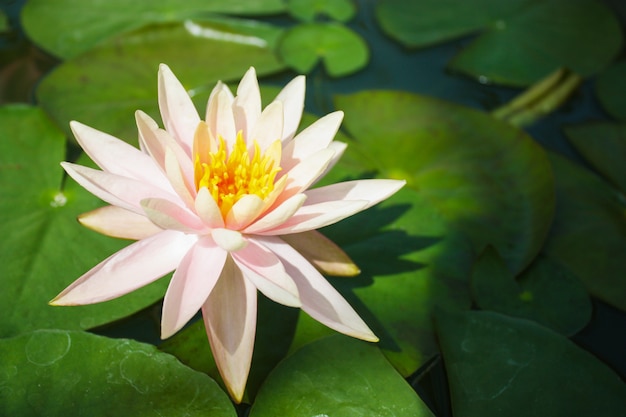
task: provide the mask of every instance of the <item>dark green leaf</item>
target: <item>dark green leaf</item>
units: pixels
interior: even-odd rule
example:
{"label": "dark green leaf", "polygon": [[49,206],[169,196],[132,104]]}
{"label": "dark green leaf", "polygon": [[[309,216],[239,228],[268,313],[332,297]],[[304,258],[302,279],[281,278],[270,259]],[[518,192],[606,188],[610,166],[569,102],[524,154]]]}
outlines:
{"label": "dark green leaf", "polygon": [[236,416],[233,406],[224,392],[208,377],[183,366],[172,356],[158,352],[154,346],[123,339],[111,339],[86,333],[56,330],[41,330],[9,339],[0,340],[0,397],[0,414],[6,416],[34,417],[39,416],[55,417],[76,416],[177,416],[232,417]]}
{"label": "dark green leaf", "polygon": [[335,20],[345,22],[351,19],[356,12],[356,8],[351,0],[287,0],[287,7],[290,14],[295,17],[303,21],[310,22],[315,20],[316,16],[323,15],[327,16]]}
{"label": "dark green leaf", "polygon": [[626,416],[626,386],[615,373],[591,354],[581,349],[563,336],[533,322],[489,312],[441,313],[437,315],[437,329],[449,383],[454,417],[531,416]]}
{"label": "dark green leaf", "polygon": [[427,407],[398,373],[394,370],[375,346],[343,336],[336,335],[312,343],[304,347],[281,363],[270,375],[262,387],[250,413],[250,417],[301,416],[353,416],[424,417],[433,415]]}
{"label": "dark green leaf", "polygon": [[626,94],[623,93],[626,91],[626,61],[622,60],[609,67],[597,77],[595,86],[598,99],[606,111],[615,118],[621,121],[626,121]]}

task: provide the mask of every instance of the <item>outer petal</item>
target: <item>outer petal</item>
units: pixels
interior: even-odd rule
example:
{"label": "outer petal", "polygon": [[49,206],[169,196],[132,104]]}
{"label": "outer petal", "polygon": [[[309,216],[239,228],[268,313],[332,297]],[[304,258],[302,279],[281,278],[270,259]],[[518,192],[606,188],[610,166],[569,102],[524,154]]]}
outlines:
{"label": "outer petal", "polygon": [[155,235],[163,230],[150,221],[147,217],[125,209],[114,206],[105,206],[79,215],[77,220],[84,226],[102,234],[113,237],[126,239],[139,240]]}
{"label": "outer petal", "polygon": [[257,296],[255,287],[244,278],[242,273],[230,258],[227,258],[222,274],[202,309],[206,330],[216,364],[231,396],[236,402],[240,402],[243,396],[251,362],[256,329]]}
{"label": "outer petal", "polygon": [[252,66],[244,76],[238,86],[237,93],[233,103],[233,110],[235,121],[236,131],[242,131],[244,138],[249,137],[250,132],[256,123],[261,113],[262,108],[260,92],[255,70]]}
{"label": "outer petal", "polygon": [[103,170],[110,173],[135,179],[149,183],[158,186],[164,186],[166,182],[160,169],[153,159],[138,149],[110,135],[87,126],[73,120],[70,124],[72,130],[78,142],[92,160]]}
{"label": "outer petal", "polygon": [[344,115],[342,111],[336,111],[325,116],[315,122],[302,131],[291,141],[284,147],[282,155],[281,167],[286,171],[290,170],[296,165],[321,149],[327,148],[332,141],[338,130]]}
{"label": "outer petal", "polygon": [[374,342],[379,340],[364,322],[346,301],[307,260],[294,249],[279,238],[271,237],[259,237],[257,240],[277,255],[282,262],[288,274],[294,279],[299,291],[303,310],[313,318],[318,321],[335,330],[350,336]]}
{"label": "outer petal", "polygon": [[185,89],[166,64],[161,64],[159,68],[158,79],[158,99],[161,115],[166,129],[177,141],[182,147],[188,155],[191,155],[192,146],[195,130],[200,120],[200,118],[190,97]]}
{"label": "outer petal", "polygon": [[343,250],[332,241],[316,230],[294,234],[282,235],[281,238],[301,254],[321,272],[329,275],[338,276],[354,276],[359,274],[360,270]]}
{"label": "outer petal", "polygon": [[303,193],[307,195],[307,205],[339,200],[347,201],[352,200],[364,200],[368,201],[366,209],[389,197],[395,193],[406,184],[406,181],[400,180],[378,179],[371,179],[369,180],[359,180],[343,182],[308,190]]}
{"label": "outer petal", "polygon": [[304,76],[297,76],[285,86],[275,99],[275,101],[283,101],[284,117],[284,124],[282,141],[285,143],[294,137],[300,122],[303,113],[306,84]]}
{"label": "outer petal", "polygon": [[234,261],[243,272],[245,277],[249,279],[259,291],[277,303],[293,307],[300,307],[301,305],[298,294],[298,290],[292,278],[288,275],[279,259],[269,250],[263,246],[256,243],[253,239],[249,239],[247,247],[235,252],[230,252]]}
{"label": "outer petal", "polygon": [[143,210],[140,206],[140,201],[146,198],[158,198],[167,199],[173,201],[178,201],[180,197],[170,192],[165,190],[138,180],[127,178],[67,162],[62,162],[61,165],[70,176],[85,189],[106,202],[113,205],[130,210],[139,214],[143,214]]}
{"label": "outer petal", "polygon": [[80,305],[96,303],[109,300],[128,293],[152,282],[175,269],[185,254],[197,239],[195,235],[188,235],[175,231],[166,230],[148,238],[136,242],[119,251],[103,261],[78,279],[51,301],[51,305]]}
{"label": "outer petal", "polygon": [[187,252],[173,276],[164,298],[161,328],[161,338],[168,338],[183,327],[200,309],[207,299],[221,274],[228,253],[217,246],[209,236],[201,239]]}

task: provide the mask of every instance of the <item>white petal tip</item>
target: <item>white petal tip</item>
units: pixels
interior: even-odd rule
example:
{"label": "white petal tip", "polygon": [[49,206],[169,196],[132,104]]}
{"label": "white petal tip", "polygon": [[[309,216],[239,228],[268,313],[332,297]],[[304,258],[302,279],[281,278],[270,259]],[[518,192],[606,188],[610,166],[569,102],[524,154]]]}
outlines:
{"label": "white petal tip", "polygon": [[218,228],[212,230],[211,234],[216,244],[223,249],[227,251],[236,251],[243,248],[247,245],[247,241],[240,232],[228,229],[222,228]]}

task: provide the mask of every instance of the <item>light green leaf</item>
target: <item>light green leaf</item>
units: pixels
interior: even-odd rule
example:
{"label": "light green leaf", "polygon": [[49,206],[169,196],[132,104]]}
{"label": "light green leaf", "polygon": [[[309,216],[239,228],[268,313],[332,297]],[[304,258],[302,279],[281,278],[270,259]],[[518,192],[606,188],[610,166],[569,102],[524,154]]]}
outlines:
{"label": "light green leaf", "polygon": [[[255,66],[259,76],[284,68],[273,55],[272,46],[280,32],[277,28],[256,23],[221,19],[201,22],[191,21],[151,26],[116,39],[62,64],[43,80],[37,91],[37,96],[43,108],[71,135],[68,128],[69,121],[76,120],[116,136],[133,144],[137,143],[137,132],[134,120],[134,112],[139,108],[160,121],[157,99],[157,72],[159,63],[167,63],[195,99],[200,113],[203,114],[210,92],[218,80],[226,81],[241,78],[249,66]],[[192,36],[190,28],[198,34]]]}
{"label": "light green leaf", "polygon": [[[279,13],[285,10],[282,0],[190,0],[183,2],[176,0],[163,0],[152,2],[141,1],[129,2],[125,0],[102,0],[87,2],[79,0],[28,0],[22,11],[22,24],[29,37],[44,49],[53,54],[66,59],[86,51],[112,36],[127,33],[149,24],[170,22],[186,18],[198,18],[210,13],[253,15]],[[56,22],[52,26],[49,22]]]}
{"label": "light green leaf", "polygon": [[437,329],[449,383],[453,412],[455,417],[530,416],[626,416],[626,387],[617,374],[591,354],[581,349],[563,336],[533,322],[489,312],[441,313],[436,316]]}
{"label": "light green leaf", "polygon": [[577,277],[555,263],[543,257],[538,257],[517,279],[509,272],[499,256],[489,247],[477,260],[472,273],[472,291],[474,300],[481,309],[490,310],[517,317],[533,320],[565,335],[573,335],[582,329],[591,319],[592,309],[591,301],[584,287]]}
{"label": "light green leaf", "polygon": [[250,413],[250,417],[299,416],[353,416],[424,417],[433,415],[402,377],[394,370],[375,346],[343,336],[336,335],[312,343],[304,347],[281,363],[270,375],[262,387]]}
{"label": "light green leaf", "polygon": [[34,417],[44,415],[48,417],[83,416],[172,416],[235,417],[236,413],[229,399],[213,380],[180,364],[174,357],[160,352],[153,346],[123,339],[111,339],[82,332],[55,330],[41,330],[0,341],[0,397],[0,414],[6,416]]}
{"label": "light green leaf", "polygon": [[626,124],[602,123],[598,122],[581,125],[569,126],[564,129],[566,135],[569,141],[584,158],[593,165],[595,169],[623,193],[626,194]]}
{"label": "light green leaf", "polygon": [[591,294],[616,307],[626,311],[626,223],[624,219],[625,205],[623,196],[595,175],[555,154],[549,154],[556,178],[557,208],[554,223],[543,250],[548,256],[566,267],[581,279]]}
{"label": "light green leaf", "polygon": [[482,82],[490,82],[518,86],[530,85],[560,67],[566,67],[583,76],[588,76],[598,72],[612,61],[622,46],[622,36],[619,21],[606,5],[596,0],[515,0],[511,1],[481,0],[470,2],[463,0],[423,0],[419,1],[383,0],[376,10],[378,20],[385,32],[407,46],[420,47],[474,34],[479,35],[451,61],[450,69],[474,76]]}
{"label": "light green leaf", "polygon": [[345,22],[351,19],[356,14],[356,8],[351,0],[287,0],[286,4],[289,12],[292,16],[303,21],[310,22],[314,21],[317,15],[324,15],[338,21]]}
{"label": "light green leaf", "polygon": [[93,306],[73,307],[51,307],[48,302],[74,280],[111,254],[129,243],[97,234],[82,227],[76,221],[77,215],[101,206],[102,202],[84,190],[73,181],[68,181],[61,189],[63,173],[58,163],[64,159],[65,138],[39,108],[25,106],[0,107],[0,186],[2,197],[0,204],[3,220],[0,224],[0,234],[8,238],[0,239],[0,280],[3,289],[0,293],[0,336],[5,337],[40,328],[86,329],[127,316],[156,302],[163,294],[167,283],[162,280],[122,298]]}
{"label": "light green leaf", "polygon": [[626,121],[626,90],[626,60],[621,60],[608,68],[597,77],[595,85],[596,94],[601,104],[608,113],[615,118],[621,121]]}
{"label": "light green leaf", "polygon": [[305,23],[293,27],[285,32],[278,46],[278,51],[284,63],[301,73],[308,73],[313,69],[319,60],[323,61],[326,70],[330,76],[336,77],[348,75],[361,69],[366,65],[369,59],[369,49],[364,40],[357,34],[345,26],[337,23]]}

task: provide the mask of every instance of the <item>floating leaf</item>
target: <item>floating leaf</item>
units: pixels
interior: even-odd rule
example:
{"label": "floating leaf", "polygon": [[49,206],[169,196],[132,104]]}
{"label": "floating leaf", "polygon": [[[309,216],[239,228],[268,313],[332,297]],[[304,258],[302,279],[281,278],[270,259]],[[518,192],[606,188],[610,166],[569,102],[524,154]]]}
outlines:
{"label": "floating leaf", "polygon": [[3,220],[0,224],[0,234],[11,239],[0,239],[0,280],[3,289],[0,293],[0,336],[5,337],[40,328],[86,329],[124,317],[157,302],[163,294],[167,283],[162,280],[122,298],[93,306],[73,307],[51,307],[48,302],[74,280],[102,260],[128,243],[97,234],[82,227],[75,221],[78,215],[102,205],[101,201],[70,180],[61,190],[63,172],[58,163],[64,159],[65,138],[40,109],[26,106],[7,106],[0,109],[0,188],[2,192],[0,203]]}
{"label": "floating leaf", "polygon": [[554,223],[543,250],[548,256],[568,268],[581,279],[591,294],[616,307],[626,311],[626,223],[624,219],[625,204],[622,197],[599,177],[555,154],[550,154],[550,158],[556,178],[557,208]]}
{"label": "floating leaf", "polygon": [[626,121],[626,94],[623,93],[626,91],[626,61],[622,60],[609,67],[597,77],[595,86],[596,94],[601,104],[608,113],[615,118],[621,121]]}
{"label": "floating leaf", "polygon": [[348,75],[361,69],[366,65],[369,59],[369,49],[364,40],[357,34],[345,26],[337,23],[305,23],[293,27],[285,32],[278,46],[278,51],[284,63],[301,73],[308,73],[313,69],[319,60],[323,61],[325,68],[329,75],[336,77]]}
{"label": "floating leaf", "polygon": [[519,86],[529,85],[560,67],[566,67],[583,76],[594,74],[610,63],[621,48],[622,36],[619,21],[606,5],[596,0],[518,0],[514,1],[484,0],[469,2],[462,0],[423,0],[419,1],[383,0],[375,12],[384,31],[405,45],[415,47],[426,46],[477,33],[478,37],[450,62],[450,68],[470,75],[482,81]]}
{"label": "floating leaf", "polygon": [[375,346],[340,335],[336,335],[307,345],[281,363],[270,375],[263,386],[250,412],[250,417],[350,415],[357,416],[420,417],[434,416],[399,374],[391,367],[385,358]]}
{"label": "floating leaf", "polygon": [[356,14],[356,8],[351,0],[287,0],[287,7],[290,14],[294,17],[303,21],[310,22],[314,21],[316,16],[324,15],[338,21],[345,22],[351,19]]}
{"label": "floating leaf", "polygon": [[516,280],[493,249],[488,248],[476,262],[472,275],[472,291],[474,300],[481,309],[491,310],[516,317],[533,320],[566,335],[573,335],[583,328],[591,318],[592,308],[591,301],[585,289],[576,276],[553,262],[542,257],[537,258]]}
{"label": "floating leaf", "polygon": [[[177,0],[162,0],[155,2],[116,0],[101,1],[96,3],[77,0],[28,0],[22,11],[22,22],[24,29],[32,40],[50,53],[66,59],[77,55],[88,50],[104,40],[116,35],[129,32],[149,24],[169,22],[182,19],[203,16],[207,13],[215,13],[249,15],[269,14],[281,12],[285,9],[282,0],[231,0],[227,2],[220,0],[188,0],[182,3]],[[55,21],[54,25],[48,24]]]}
{"label": "floating leaf", "polygon": [[38,88],[37,95],[42,107],[66,130],[70,120],[78,120],[136,145],[137,132],[134,120],[135,110],[141,109],[158,120],[157,95],[157,72],[159,63],[168,63],[197,101],[198,109],[204,109],[211,90],[219,79],[225,80],[239,79],[252,64],[260,75],[279,70],[283,67],[276,59],[271,48],[281,30],[257,23],[226,20],[214,20],[204,22],[189,21],[149,27],[118,38],[71,60],[65,62],[44,79]]}
{"label": "floating leaf", "polygon": [[453,412],[456,417],[523,416],[618,416],[626,415],[626,387],[617,374],[589,353],[581,349],[563,336],[533,322],[489,312],[441,313],[437,315],[437,329],[449,382]]}
{"label": "floating leaf", "polygon": [[10,26],[8,18],[4,11],[0,10],[0,32],[5,32],[9,30]]}
{"label": "floating leaf", "polygon": [[160,415],[178,416],[235,417],[236,413],[229,399],[213,380],[180,364],[174,357],[160,352],[153,346],[123,339],[111,339],[86,333],[56,330],[42,330],[0,341],[0,388],[0,414],[6,416],[60,416],[115,415],[136,417]]}
{"label": "floating leaf", "polygon": [[569,141],[585,159],[591,163],[593,167],[621,191],[626,194],[626,124],[600,123],[593,123],[581,125],[565,127],[565,132]]}

